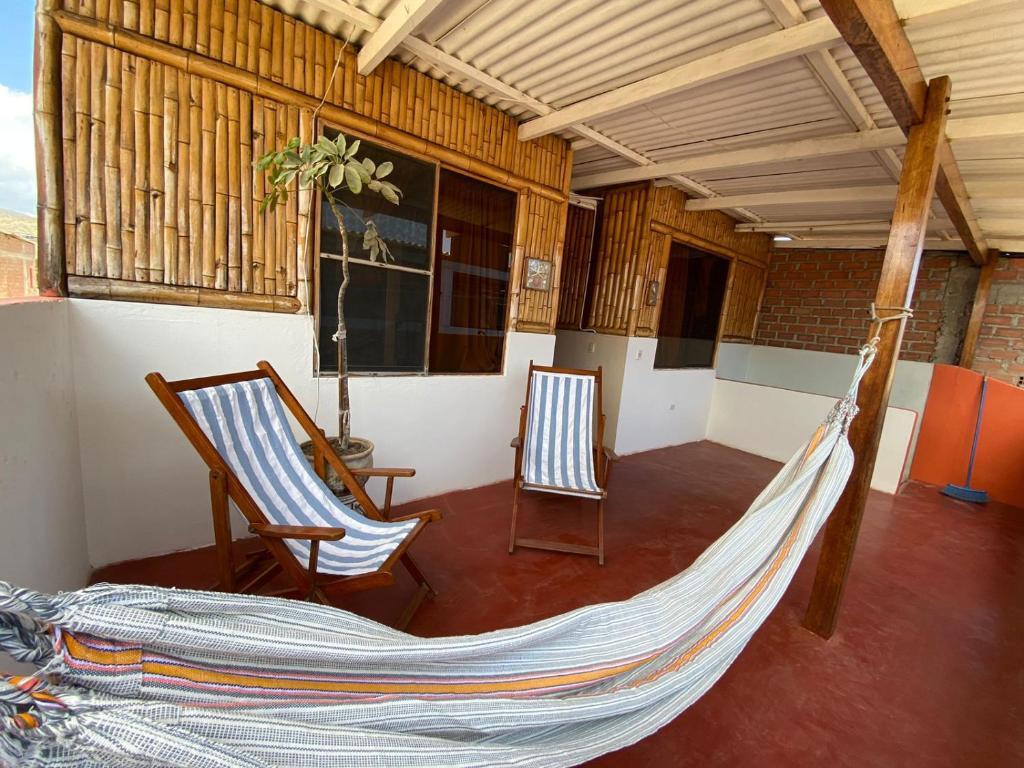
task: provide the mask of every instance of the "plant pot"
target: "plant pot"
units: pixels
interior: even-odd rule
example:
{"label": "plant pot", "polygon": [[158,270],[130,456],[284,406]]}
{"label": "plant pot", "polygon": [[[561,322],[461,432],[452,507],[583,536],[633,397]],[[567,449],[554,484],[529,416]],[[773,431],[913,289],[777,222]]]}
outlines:
{"label": "plant pot", "polygon": [[[373,467],[373,458],[374,444],[366,438],[350,437],[348,450],[342,452],[340,448],[340,439],[336,437],[327,438],[331,446],[350,469],[368,468]],[[350,495],[344,483],[328,462],[326,469],[326,483],[331,491],[340,498]],[[300,446],[306,459],[313,465],[313,441],[307,441]],[[367,478],[359,478],[360,485],[365,485]]]}

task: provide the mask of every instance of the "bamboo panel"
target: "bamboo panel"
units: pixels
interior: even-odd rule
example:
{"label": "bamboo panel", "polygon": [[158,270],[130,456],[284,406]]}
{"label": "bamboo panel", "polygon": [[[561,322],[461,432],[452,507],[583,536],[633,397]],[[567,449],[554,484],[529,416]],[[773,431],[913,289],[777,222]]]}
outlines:
{"label": "bamboo panel", "polygon": [[662,224],[666,227],[712,243],[732,256],[766,265],[770,259],[771,239],[769,235],[758,233],[736,232],[734,219],[720,211],[690,211],[685,209],[685,195],[678,189],[671,187],[659,187],[656,191],[652,222]]}
{"label": "bamboo panel", "polygon": [[557,319],[557,326],[563,328],[579,328],[583,320],[583,314],[594,242],[597,211],[570,204],[567,214],[567,227],[562,264],[562,277]]}
{"label": "bamboo panel", "polygon": [[625,335],[635,323],[631,316],[636,295],[638,278],[646,271],[649,242],[649,223],[653,185],[643,184],[609,190],[604,195],[602,218],[602,229],[595,257],[594,279],[589,307],[588,326],[600,332]]}
{"label": "bamboo panel", "polygon": [[[253,160],[296,135],[315,136],[313,111],[328,88],[320,116],[353,134],[366,136],[520,191],[510,315],[526,330],[551,330],[555,325],[564,276],[571,294],[579,290],[579,276],[561,268],[568,209],[565,199],[570,156],[566,142],[553,136],[521,144],[514,119],[444,84],[389,59],[367,78],[355,73],[355,53],[333,37],[255,0],[103,0],[70,4],[52,14],[64,33],[61,54],[63,206],[66,271],[77,278],[108,278],[203,290],[306,298],[310,289],[316,217],[312,194],[294,194],[271,215],[260,215],[257,208],[266,190],[264,174],[254,173]],[[553,264],[550,291],[519,290],[527,258],[541,258]]]}
{"label": "bamboo panel", "polygon": [[[124,12],[99,14],[94,6],[83,5],[67,10],[110,26],[114,33],[124,30],[169,43],[182,50],[210,57],[215,61],[277,83],[319,100],[323,95],[340,44],[335,38],[256,0],[168,0],[133,2],[129,0],[119,3]],[[562,189],[568,160],[568,143],[552,135],[525,144],[517,140],[517,121],[463,93],[390,59],[384,62],[368,78],[356,74],[356,51],[350,48],[343,51],[337,86],[341,95],[330,94],[332,102],[358,114],[425,139],[553,189]]]}
{"label": "bamboo panel", "polygon": [[767,269],[737,260],[734,264],[729,296],[723,320],[721,335],[723,339],[742,340],[754,340],[761,300],[765,284]]}

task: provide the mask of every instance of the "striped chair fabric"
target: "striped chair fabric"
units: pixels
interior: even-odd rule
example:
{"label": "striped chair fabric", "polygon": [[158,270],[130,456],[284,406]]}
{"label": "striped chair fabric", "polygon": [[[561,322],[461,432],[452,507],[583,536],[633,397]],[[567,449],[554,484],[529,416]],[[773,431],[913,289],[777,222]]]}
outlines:
{"label": "striped chair fabric", "polygon": [[588,375],[534,370],[532,375],[524,444],[522,473],[524,489],[540,489],[551,492],[588,497],[602,497],[602,490],[595,479],[594,448],[595,377]]}
{"label": "striped chair fabric", "polygon": [[[416,526],[416,520],[392,523],[368,519],[337,499],[305,459],[286,418],[283,404],[270,379],[261,379],[186,391],[179,395],[188,410],[271,524],[301,526],[344,527],[346,536],[338,542],[321,542],[318,563],[318,573],[338,575],[356,575],[376,571]],[[300,563],[308,564],[310,547],[307,541],[285,540]]]}

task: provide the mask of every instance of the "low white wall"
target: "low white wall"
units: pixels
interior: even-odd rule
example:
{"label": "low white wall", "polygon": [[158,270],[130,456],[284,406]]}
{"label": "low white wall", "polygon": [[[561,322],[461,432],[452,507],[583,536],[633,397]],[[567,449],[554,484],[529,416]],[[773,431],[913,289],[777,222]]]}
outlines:
{"label": "low white wall", "polygon": [[[717,368],[719,378],[834,397],[841,397],[847,389],[857,362],[856,355],[784,348],[771,346],[722,343],[719,349]],[[900,360],[897,365],[890,395],[889,406],[914,411],[917,415],[910,446],[911,457],[915,447],[934,368],[933,364],[914,361]],[[909,473],[910,461],[905,465],[905,477]]]}
{"label": "low white wall", "polygon": [[592,332],[559,330],[554,351],[554,366],[591,370],[602,368],[602,384],[603,406],[606,417],[605,444],[615,450],[623,383],[628,342],[627,337]]}
{"label": "low white wall", "polygon": [[574,331],[558,331],[554,364],[564,367],[590,369],[603,368],[604,407],[607,417],[605,443],[621,455],[690,442],[704,439],[715,377],[712,369],[654,370],[653,365],[658,340],[650,338],[635,338]]}
{"label": "low white wall", "polygon": [[[336,379],[321,378],[317,404],[317,382],[312,375],[312,320],[305,316],[90,300],[71,300],[71,319],[85,505],[90,557],[94,566],[210,544],[212,537],[205,466],[143,380],[148,371],[161,371],[169,380],[252,368],[260,358],[271,362],[322,428],[336,432]],[[418,476],[397,481],[395,499],[401,501],[511,478],[513,457],[507,443],[516,432],[529,360],[551,364],[554,336],[512,333],[507,340],[505,374],[490,376],[355,377],[352,382],[353,432],[375,441],[377,466],[413,466]],[[370,486],[371,493],[380,496],[380,488]]]}
{"label": "low white wall", "polygon": [[[67,301],[34,299],[23,302],[0,302],[0,553],[0,580],[47,592],[74,589],[86,584],[89,573],[73,387]],[[0,653],[0,670],[26,670],[22,667],[12,668],[12,662]]]}
{"label": "low white wall", "polygon": [[657,341],[653,338],[630,338],[626,355],[623,391],[615,449],[618,454],[628,454],[705,439],[715,380],[714,369],[653,369]]}
{"label": "low white wall", "polygon": [[[814,432],[818,425],[837,401],[833,397],[720,379],[715,384],[707,437],[714,442],[779,461],[786,461]],[[911,410],[888,407],[871,487],[891,494],[898,490],[917,420],[917,414]]]}

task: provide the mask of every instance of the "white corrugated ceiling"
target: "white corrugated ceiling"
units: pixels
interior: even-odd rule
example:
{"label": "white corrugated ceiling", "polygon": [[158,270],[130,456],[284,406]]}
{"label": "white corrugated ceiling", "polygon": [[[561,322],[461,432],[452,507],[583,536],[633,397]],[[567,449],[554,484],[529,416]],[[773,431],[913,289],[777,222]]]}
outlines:
{"label": "white corrugated ceiling", "polygon": [[[414,67],[473,94],[524,121],[633,84],[686,63],[714,57],[729,48],[825,15],[814,0],[444,0],[414,31],[419,55],[400,45],[392,54]],[[893,126],[894,121],[878,92],[850,50],[840,41],[814,58],[795,56],[589,119],[558,131],[576,146],[574,175],[578,177],[722,151]],[[949,74],[953,84],[950,120],[1024,113],[1024,0],[899,0],[895,2],[926,78]],[[668,179],[694,195],[715,197],[804,190],[834,190],[895,184],[902,148],[893,151],[861,152],[804,160],[715,169]],[[998,246],[1024,251],[1024,127],[1016,135],[951,141],[984,233]],[[361,46],[379,20],[403,6],[400,0],[264,0],[270,4]],[[766,203],[729,211],[739,219],[752,222],[875,221],[883,228],[892,204],[878,199],[838,203],[803,200],[784,204]],[[930,237],[956,237],[943,212],[936,206]],[[862,222],[846,230],[830,224],[830,239],[848,234],[852,244],[869,235]],[[481,85],[477,72],[508,85],[503,95]],[[822,82],[823,65],[842,82],[829,88]],[[458,61],[440,63],[432,49]],[[508,97],[515,90],[532,105]],[[849,97],[835,97],[836,88],[845,89]],[[794,238],[812,237],[794,230]]]}

